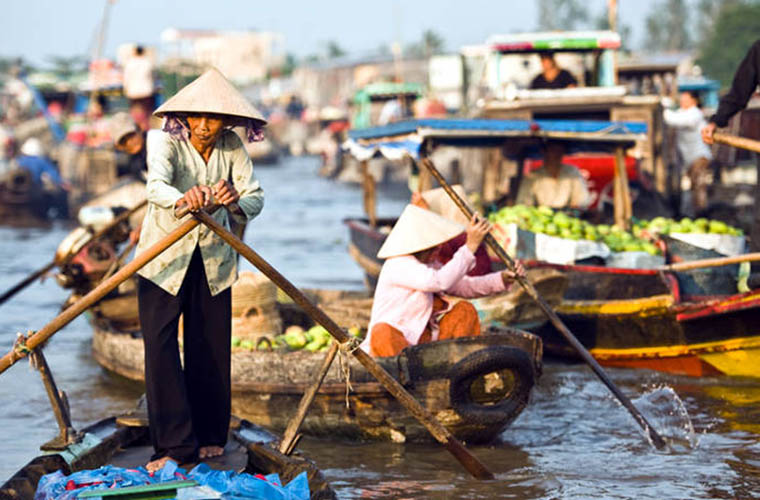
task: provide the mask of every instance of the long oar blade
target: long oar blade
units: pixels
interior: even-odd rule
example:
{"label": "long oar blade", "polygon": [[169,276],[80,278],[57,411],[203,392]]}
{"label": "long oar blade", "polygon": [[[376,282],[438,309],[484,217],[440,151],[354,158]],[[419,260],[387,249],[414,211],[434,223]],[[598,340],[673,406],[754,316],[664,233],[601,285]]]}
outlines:
{"label": "long oar blade", "polygon": [[[493,474],[426,410],[392,377],[371,357],[361,349],[353,349],[352,354],[421,424],[425,426],[434,438],[446,447],[459,462],[477,479],[494,479]],[[350,341],[350,337],[330,318],[318,307],[309,300],[303,293],[259,255],[205,212],[194,212],[195,217],[201,221],[237,251],[241,255],[248,260],[290,297],[319,324],[323,326],[338,342],[343,343]]]}
{"label": "long oar blade", "polygon": [[[665,440],[659,435],[655,429],[611,380],[599,364],[571,332],[548,303],[544,301],[530,281],[523,277],[518,277],[518,282],[537,303],[555,327],[578,353],[581,357],[628,411],[647,434],[656,448],[661,449],[666,446]],[[473,213],[469,207],[451,187],[428,158],[422,160],[423,164],[437,180],[453,201],[468,218],[472,217]],[[515,262],[489,233],[484,240],[510,270],[514,270]]]}

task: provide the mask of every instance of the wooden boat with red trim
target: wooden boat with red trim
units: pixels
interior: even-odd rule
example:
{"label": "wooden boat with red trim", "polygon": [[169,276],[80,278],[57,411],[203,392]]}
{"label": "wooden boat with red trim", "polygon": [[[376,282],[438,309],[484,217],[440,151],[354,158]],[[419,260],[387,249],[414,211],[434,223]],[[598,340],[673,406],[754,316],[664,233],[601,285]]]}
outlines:
{"label": "wooden boat with red trim", "polygon": [[[564,298],[557,311],[563,321],[601,364],[611,366],[653,369],[670,373],[697,376],[727,375],[760,378],[760,291],[722,295],[682,295],[679,273],[662,273],[655,270],[618,269],[590,266],[564,266],[534,263],[539,266],[561,270],[567,274],[570,282]],[[543,338],[547,354],[572,357],[574,353],[550,324],[544,324],[533,331]]]}

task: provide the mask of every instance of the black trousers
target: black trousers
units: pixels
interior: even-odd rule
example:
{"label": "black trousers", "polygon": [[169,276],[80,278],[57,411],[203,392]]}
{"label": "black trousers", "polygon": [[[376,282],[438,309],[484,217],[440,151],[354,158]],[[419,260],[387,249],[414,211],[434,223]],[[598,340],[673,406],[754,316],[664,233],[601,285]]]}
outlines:
{"label": "black trousers", "polygon": [[[224,446],[227,439],[230,415],[231,293],[230,288],[211,297],[200,251],[196,248],[178,295],[174,297],[149,280],[140,277],[138,289],[139,313],[145,349],[145,376],[151,439],[155,452],[152,460],[168,456],[180,462],[192,461],[196,458],[199,446]],[[180,314],[183,314],[184,370],[180,358],[177,334]]]}

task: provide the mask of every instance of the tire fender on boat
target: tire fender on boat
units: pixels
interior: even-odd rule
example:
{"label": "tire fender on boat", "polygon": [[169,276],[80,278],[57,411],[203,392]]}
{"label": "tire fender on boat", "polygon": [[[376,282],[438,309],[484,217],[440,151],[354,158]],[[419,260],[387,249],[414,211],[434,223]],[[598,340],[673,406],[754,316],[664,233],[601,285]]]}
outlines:
{"label": "tire fender on boat", "polygon": [[[508,420],[522,410],[527,403],[529,395],[535,381],[533,365],[529,355],[520,349],[506,346],[493,346],[471,353],[452,366],[448,376],[450,383],[449,391],[451,406],[463,419],[475,424],[491,425]],[[504,398],[493,404],[481,404],[472,400],[470,389],[474,381],[479,377],[503,370],[510,370],[514,376],[514,387]]]}

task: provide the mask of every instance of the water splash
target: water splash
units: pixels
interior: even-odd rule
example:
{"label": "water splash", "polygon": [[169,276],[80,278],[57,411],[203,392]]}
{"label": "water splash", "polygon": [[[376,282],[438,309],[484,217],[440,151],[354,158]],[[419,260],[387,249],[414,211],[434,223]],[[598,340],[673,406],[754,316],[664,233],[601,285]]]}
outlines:
{"label": "water splash", "polygon": [[678,446],[691,450],[697,449],[699,442],[699,436],[695,431],[692,421],[682,400],[671,386],[664,385],[656,387],[641,395],[633,401],[636,407],[662,437],[667,441],[671,448]]}

